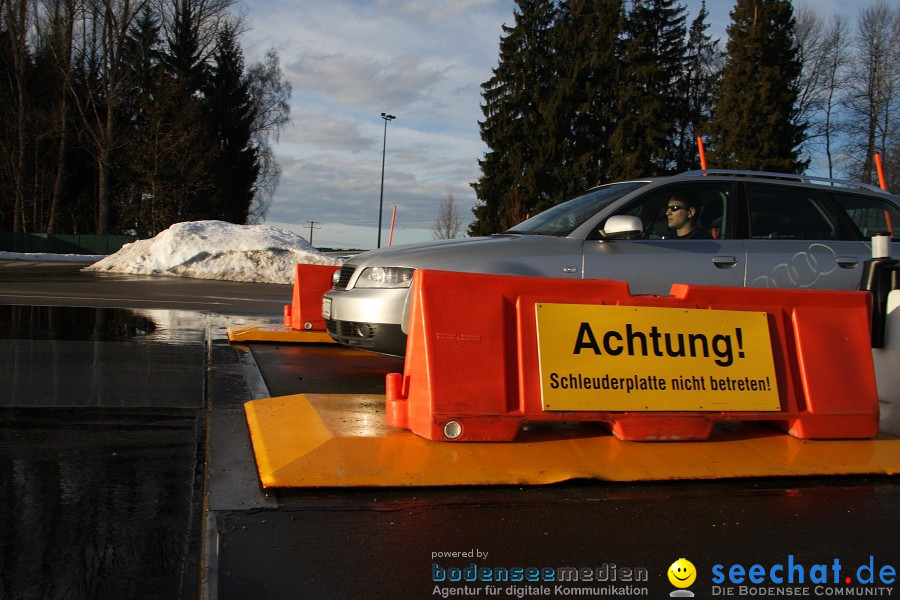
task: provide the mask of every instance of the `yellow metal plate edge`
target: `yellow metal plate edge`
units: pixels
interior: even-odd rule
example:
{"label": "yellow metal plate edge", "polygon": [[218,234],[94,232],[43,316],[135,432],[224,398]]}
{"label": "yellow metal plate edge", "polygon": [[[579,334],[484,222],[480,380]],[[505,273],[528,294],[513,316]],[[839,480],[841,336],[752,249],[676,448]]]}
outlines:
{"label": "yellow metal plate edge", "polygon": [[292,343],[336,343],[326,332],[314,331],[300,331],[282,326],[268,325],[253,325],[245,326],[228,326],[227,330],[229,341],[234,342],[246,342],[250,341]]}
{"label": "yellow metal plate edge", "polygon": [[744,438],[730,434],[724,438],[697,442],[624,442],[607,435],[572,439],[568,437],[504,443],[454,443],[429,441],[407,431],[392,430],[383,436],[341,436],[328,429],[305,394],[252,401],[245,406],[262,483],[267,488],[320,487],[408,487],[506,485],[543,485],[577,479],[590,479],[619,482],[723,479],[780,476],[888,475],[900,474],[900,439],[891,437],[872,440],[802,440],[766,427],[762,436],[758,427]]}
{"label": "yellow metal plate edge", "polygon": [[244,408],[249,427],[252,445],[261,481],[264,487],[271,487],[279,481],[279,471],[294,461],[297,455],[308,454],[331,439],[333,435],[321,421],[313,408],[303,395],[296,395],[254,400],[245,403]]}

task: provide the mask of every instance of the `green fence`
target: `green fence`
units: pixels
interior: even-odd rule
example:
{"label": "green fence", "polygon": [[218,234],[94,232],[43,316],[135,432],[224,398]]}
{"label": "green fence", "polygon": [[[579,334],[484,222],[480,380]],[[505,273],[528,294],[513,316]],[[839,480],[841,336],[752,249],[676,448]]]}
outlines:
{"label": "green fence", "polygon": [[90,255],[108,255],[116,252],[124,245],[139,239],[135,236],[115,235],[59,234],[17,233],[0,232],[0,251],[23,253],[85,254]]}

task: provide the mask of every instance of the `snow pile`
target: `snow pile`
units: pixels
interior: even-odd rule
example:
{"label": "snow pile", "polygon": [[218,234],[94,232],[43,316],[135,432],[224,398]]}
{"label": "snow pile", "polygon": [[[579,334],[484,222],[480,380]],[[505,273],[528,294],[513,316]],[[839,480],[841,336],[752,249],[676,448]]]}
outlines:
{"label": "snow pile", "polygon": [[152,239],[142,240],[123,246],[121,250],[86,268],[90,271],[111,272],[141,275],[164,275],[223,280],[266,283],[293,284],[294,264],[341,265],[341,260],[322,255],[303,238],[287,230],[259,225],[237,225],[220,221],[195,221],[175,224]]}

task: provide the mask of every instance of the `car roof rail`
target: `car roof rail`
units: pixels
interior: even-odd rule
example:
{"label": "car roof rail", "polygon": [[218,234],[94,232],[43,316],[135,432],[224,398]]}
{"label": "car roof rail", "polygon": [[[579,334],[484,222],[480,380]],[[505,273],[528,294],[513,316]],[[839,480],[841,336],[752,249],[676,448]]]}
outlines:
{"label": "car roof rail", "polygon": [[683,172],[678,176],[691,177],[697,177],[710,175],[723,176],[732,176],[765,179],[775,179],[779,180],[818,184],[835,187],[843,187],[859,189],[884,194],[890,193],[874,185],[856,181],[835,179],[823,177],[783,173],[773,172],[720,169],[709,169],[707,170],[696,170]]}

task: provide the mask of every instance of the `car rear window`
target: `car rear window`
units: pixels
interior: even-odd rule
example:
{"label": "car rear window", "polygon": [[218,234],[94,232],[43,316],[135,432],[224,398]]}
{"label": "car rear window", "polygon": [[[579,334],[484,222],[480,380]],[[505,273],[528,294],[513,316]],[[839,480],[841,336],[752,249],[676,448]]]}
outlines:
{"label": "car rear window", "polygon": [[759,239],[840,240],[840,228],[837,217],[827,206],[818,191],[800,187],[757,184],[747,184],[750,213],[750,238]]}
{"label": "car rear window", "polygon": [[832,192],[831,195],[836,203],[844,210],[858,229],[861,236],[867,238],[879,233],[889,233],[895,241],[900,237],[900,209],[888,200],[876,197],[840,192]]}

